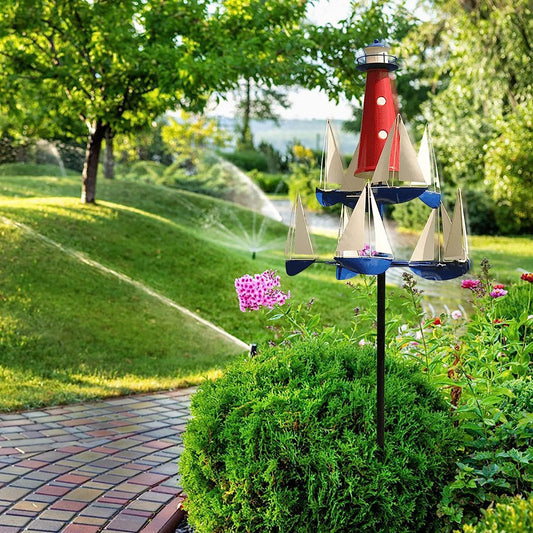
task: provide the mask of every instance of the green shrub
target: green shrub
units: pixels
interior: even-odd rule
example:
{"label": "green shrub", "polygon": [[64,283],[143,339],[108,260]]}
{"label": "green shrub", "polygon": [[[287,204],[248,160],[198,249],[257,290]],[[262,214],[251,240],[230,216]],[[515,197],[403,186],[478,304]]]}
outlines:
{"label": "green shrub", "polygon": [[194,169],[185,168],[179,163],[175,163],[167,168],[159,182],[160,184],[214,197],[223,198],[230,194],[233,178],[232,173],[220,162],[214,164],[205,162],[200,160]]}
{"label": "green shrub", "polygon": [[[0,175],[13,176],[33,176],[62,177],[63,173],[62,169],[58,165],[48,164],[18,163],[8,163],[0,165]],[[69,169],[65,169],[65,174],[68,176],[75,176],[80,174]]]}
{"label": "green shrub", "polygon": [[496,206],[494,201],[486,189],[466,188],[463,192],[466,211],[468,219],[468,226],[470,234],[479,235],[487,235],[502,234],[496,220]]}
{"label": "green shrub", "polygon": [[422,229],[426,223],[431,211],[432,210],[420,201],[413,201],[400,204],[394,205],[392,212],[392,218],[402,227],[412,229]]}
{"label": "green shrub", "polygon": [[495,507],[484,511],[484,517],[476,526],[465,525],[463,529],[463,533],[524,533],[533,532],[533,497],[530,496],[526,501],[520,497],[512,498],[509,503],[499,503]]}
{"label": "green shrub", "polygon": [[479,394],[477,407],[484,416],[482,423],[473,421],[460,424],[467,434],[464,443],[465,452],[457,464],[458,468],[455,480],[444,488],[441,512],[457,522],[463,519],[471,520],[478,515],[479,509],[485,507],[491,502],[516,495],[531,492],[533,477],[533,455],[531,446],[533,439],[533,431],[531,409],[533,402],[533,381],[528,377],[502,383],[499,387],[494,386],[490,394]]}
{"label": "green shrub", "polygon": [[268,160],[266,155],[258,151],[249,149],[250,150],[238,150],[234,152],[220,154],[226,159],[243,170],[247,171],[254,170],[258,170],[264,172],[268,171]]}
{"label": "green shrub", "polygon": [[187,158],[179,160],[169,166],[152,161],[140,161],[130,164],[122,164],[117,166],[117,178],[152,183],[185,190],[220,198],[226,197],[232,189],[233,175],[217,158],[208,152],[202,152],[198,160],[193,163]]}
{"label": "green shrub", "polygon": [[157,183],[160,181],[161,177],[165,171],[166,167],[160,163],[153,161],[140,160],[132,163],[115,165],[115,174],[118,179],[135,180],[143,181],[149,183]]}
{"label": "green shrub", "polygon": [[456,449],[455,431],[439,393],[427,383],[427,378],[405,363],[388,360],[386,390],[386,443],[382,459],[376,444],[375,401],[375,352],[344,342],[327,342],[317,339],[279,349],[269,348],[258,356],[234,364],[221,379],[204,383],[192,399],[192,417],[184,437],[185,450],[181,460],[182,483],[188,496],[186,504],[190,522],[199,533],[237,531],[260,532],[400,532],[431,531],[435,527],[436,509],[442,487],[446,482]]}
{"label": "green shrub", "polygon": [[258,150],[264,154],[267,160],[268,168],[269,173],[284,172],[288,171],[288,164],[287,157],[279,151],[275,149],[273,145],[264,141],[258,144]]}
{"label": "green shrub", "polygon": [[288,192],[287,175],[279,173],[275,174],[266,173],[253,170],[249,172],[249,176],[256,182],[263,192],[280,194]]}

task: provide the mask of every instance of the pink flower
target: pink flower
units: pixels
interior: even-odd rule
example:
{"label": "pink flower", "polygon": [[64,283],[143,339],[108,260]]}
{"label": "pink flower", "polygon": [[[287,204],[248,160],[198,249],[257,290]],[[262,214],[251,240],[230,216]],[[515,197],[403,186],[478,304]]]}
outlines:
{"label": "pink flower", "polygon": [[374,251],[371,251],[370,245],[366,243],[365,244],[362,250],[358,250],[358,255],[362,257],[366,257],[378,255],[378,252]]}
{"label": "pink flower", "polygon": [[463,316],[461,311],[459,310],[453,310],[451,314],[452,319],[457,320],[461,319],[462,317]]}
{"label": "pink flower", "polygon": [[507,291],[501,288],[495,288],[490,294],[491,297],[493,298],[497,298],[505,296],[507,293]]}
{"label": "pink flower", "polygon": [[481,284],[480,280],[464,279],[461,284],[461,288],[472,289],[472,290],[476,288]]}
{"label": "pink flower", "polygon": [[235,279],[235,286],[239,300],[240,311],[244,312],[247,310],[257,310],[262,307],[266,307],[271,310],[276,305],[283,305],[290,296],[290,292],[285,293],[278,289],[280,285],[280,277],[276,275],[276,271],[272,270],[267,270],[261,274],[255,274],[254,276],[246,275],[240,278]]}
{"label": "pink flower", "polygon": [[533,273],[529,272],[530,273],[525,273],[521,275],[521,279],[530,282],[528,283],[533,283]]}

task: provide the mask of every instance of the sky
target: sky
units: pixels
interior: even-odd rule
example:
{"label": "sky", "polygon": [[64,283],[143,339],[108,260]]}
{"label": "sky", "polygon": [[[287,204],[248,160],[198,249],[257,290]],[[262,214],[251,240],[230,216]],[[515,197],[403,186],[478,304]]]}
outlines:
{"label": "sky", "polygon": [[[280,109],[281,118],[300,119],[311,119],[316,118],[321,119],[350,120],[352,115],[349,103],[345,99],[338,104],[331,102],[325,94],[317,90],[291,89],[289,95],[290,107],[286,109]],[[350,11],[351,0],[320,0],[308,9],[308,17],[312,22],[330,23],[334,24],[347,17]],[[233,116],[234,102],[229,100],[225,102],[220,102],[213,111],[215,115]]]}

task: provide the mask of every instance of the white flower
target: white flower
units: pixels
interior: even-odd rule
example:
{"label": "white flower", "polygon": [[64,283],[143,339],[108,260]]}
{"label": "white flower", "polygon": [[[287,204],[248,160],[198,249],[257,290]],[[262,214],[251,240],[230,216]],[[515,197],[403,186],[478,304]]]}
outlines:
{"label": "white flower", "polygon": [[463,316],[461,311],[459,310],[453,310],[451,314],[452,319],[457,320],[461,319]]}

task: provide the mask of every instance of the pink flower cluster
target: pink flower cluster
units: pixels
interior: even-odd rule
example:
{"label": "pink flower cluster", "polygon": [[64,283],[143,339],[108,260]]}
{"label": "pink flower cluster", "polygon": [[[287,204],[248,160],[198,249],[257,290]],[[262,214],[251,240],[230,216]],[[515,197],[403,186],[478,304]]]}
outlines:
{"label": "pink flower cluster", "polygon": [[374,250],[375,251],[371,251],[370,245],[365,243],[364,247],[362,250],[358,250],[358,255],[361,257],[368,257],[378,255],[378,252]]}
{"label": "pink flower cluster", "polygon": [[278,288],[280,285],[280,277],[276,275],[276,271],[272,270],[267,270],[260,274],[255,274],[254,276],[248,275],[235,279],[235,286],[239,300],[240,311],[244,312],[247,310],[259,310],[262,306],[272,310],[275,305],[283,305],[290,296],[290,292],[284,293]]}
{"label": "pink flower cluster", "polygon": [[471,279],[464,279],[461,284],[461,288],[469,289],[473,290],[477,288],[480,284],[482,282],[478,279],[473,280]]}
{"label": "pink flower cluster", "polygon": [[533,283],[533,273],[529,272],[528,273],[524,273],[521,275],[521,279],[530,283]]}
{"label": "pink flower cluster", "polygon": [[502,288],[495,288],[490,292],[490,296],[493,298],[497,298],[502,297],[506,295],[508,291],[507,291]]}

